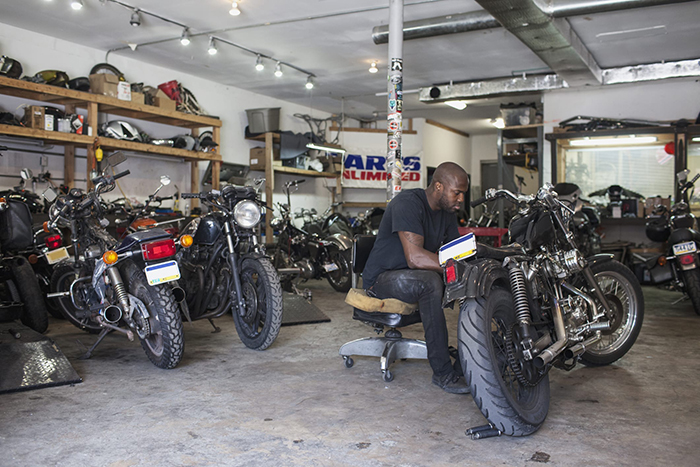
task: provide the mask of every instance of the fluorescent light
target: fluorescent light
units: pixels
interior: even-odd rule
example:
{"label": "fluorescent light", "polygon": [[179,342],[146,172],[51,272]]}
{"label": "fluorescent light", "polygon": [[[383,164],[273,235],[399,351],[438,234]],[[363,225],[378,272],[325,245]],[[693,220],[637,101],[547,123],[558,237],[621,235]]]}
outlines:
{"label": "fluorescent light", "polygon": [[332,152],[341,154],[345,154],[346,150],[329,146],[319,145],[312,143],[308,143],[306,146],[307,148],[322,151]]}
{"label": "fluorescent light", "polygon": [[307,80],[305,85],[306,89],[313,89],[314,85],[314,83],[312,77],[313,76],[308,76]]}
{"label": "fluorescent light", "polygon": [[213,37],[210,37],[209,45],[208,48],[208,52],[210,55],[214,55],[217,54],[218,51],[216,46],[215,41]]}
{"label": "fluorescent light", "polygon": [[457,110],[463,110],[467,107],[467,103],[465,101],[457,100],[451,100],[449,101],[445,101],[444,103],[449,106],[454,108]]}
{"label": "fluorescent light", "polygon": [[258,54],[257,57],[255,68],[258,71],[260,71],[264,70],[265,67],[262,61],[262,59],[261,55]]}
{"label": "fluorescent light", "polygon": [[631,136],[629,137],[607,138],[583,139],[576,139],[569,142],[570,146],[600,146],[623,145],[635,145],[656,142],[658,138],[654,136],[640,137]]}
{"label": "fluorescent light", "polygon": [[499,129],[501,129],[505,128],[505,123],[503,119],[504,118],[498,117],[500,118],[494,118],[490,119],[490,123],[495,127]]}
{"label": "fluorescent light", "polygon": [[700,142],[700,137],[695,137],[693,138],[692,138],[691,142]]}
{"label": "fluorescent light", "polygon": [[71,6],[73,8],[71,9],[78,10],[82,9],[84,5],[83,4],[82,0],[72,0],[71,2]]}
{"label": "fluorescent light", "polygon": [[278,61],[275,68],[274,75],[279,78],[283,76],[283,72],[281,68],[281,63]]}
{"label": "fluorescent light", "polygon": [[188,28],[184,28],[180,39],[181,44],[185,46],[190,44],[191,40]]}
{"label": "fluorescent light", "polygon": [[368,71],[371,73],[377,73],[378,71],[377,65],[376,62],[372,62],[370,67]]}

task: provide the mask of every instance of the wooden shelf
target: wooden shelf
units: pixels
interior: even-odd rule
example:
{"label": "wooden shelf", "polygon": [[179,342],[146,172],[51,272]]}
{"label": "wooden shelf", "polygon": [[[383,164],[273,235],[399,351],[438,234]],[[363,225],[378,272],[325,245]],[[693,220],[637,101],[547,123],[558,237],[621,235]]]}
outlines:
{"label": "wooden shelf", "polygon": [[314,177],[335,178],[339,176],[339,173],[319,172],[312,170],[307,170],[290,167],[278,166],[274,166],[274,170],[275,172],[291,174],[301,175],[309,177]]}
{"label": "wooden shelf", "polygon": [[[267,133],[263,133],[252,137],[246,137],[247,140],[262,142],[265,142],[265,138]],[[279,142],[280,140],[280,135],[277,133],[270,132],[269,134],[271,134],[274,142]]]}
{"label": "wooden shelf", "polygon": [[342,207],[353,208],[372,208],[376,207],[385,208],[388,204],[385,202],[343,202]]}
{"label": "wooden shelf", "polygon": [[81,135],[70,133],[65,133],[54,131],[48,131],[40,129],[36,129],[7,125],[0,125],[0,133],[5,135],[38,139],[49,143],[63,145],[74,145],[87,146],[93,144],[95,138],[85,135]]}
{"label": "wooden shelf", "polygon": [[87,108],[89,103],[96,103],[100,112],[187,128],[218,127],[222,126],[221,120],[215,117],[194,115],[176,111],[170,111],[157,107],[120,100],[112,97],[19,80],[0,76],[0,94],[40,101],[50,104],[65,105],[73,105],[80,108]]}

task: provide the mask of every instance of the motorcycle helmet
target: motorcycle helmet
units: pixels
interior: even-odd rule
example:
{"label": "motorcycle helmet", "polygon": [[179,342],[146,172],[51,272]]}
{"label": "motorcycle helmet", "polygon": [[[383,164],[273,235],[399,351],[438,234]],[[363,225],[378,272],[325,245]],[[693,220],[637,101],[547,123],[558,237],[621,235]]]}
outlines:
{"label": "motorcycle helmet", "polygon": [[667,216],[659,216],[657,217],[649,217],[647,220],[645,230],[646,235],[651,241],[658,242],[665,242],[669,237],[671,233],[671,228],[669,224]]}
{"label": "motorcycle helmet", "polygon": [[205,152],[209,152],[214,150],[218,145],[213,139],[213,131],[206,131],[199,135],[198,142],[198,146],[197,150],[200,150]]}
{"label": "motorcycle helmet", "polygon": [[137,128],[127,122],[115,120],[104,123],[100,127],[100,135],[122,140],[141,142],[144,142],[144,138]]}
{"label": "motorcycle helmet", "polygon": [[79,77],[72,79],[68,82],[68,87],[71,89],[77,90],[85,92],[90,92],[90,83],[88,77]]}
{"label": "motorcycle helmet", "polygon": [[173,147],[192,151],[196,149],[197,139],[192,136],[187,134],[184,134],[173,137]]}
{"label": "motorcycle helmet", "polygon": [[579,186],[575,184],[571,183],[562,182],[554,186],[554,191],[559,195],[559,199],[564,202],[572,209],[579,211],[583,203],[579,201],[582,192]]}
{"label": "motorcycle helmet", "polygon": [[32,77],[28,78],[28,80],[35,83],[44,84],[60,87],[67,87],[70,79],[66,73],[62,71],[54,70],[44,70],[39,72],[38,72]]}
{"label": "motorcycle helmet", "polygon": [[20,62],[4,55],[0,56],[0,74],[8,77],[18,79],[22,74],[22,67]]}

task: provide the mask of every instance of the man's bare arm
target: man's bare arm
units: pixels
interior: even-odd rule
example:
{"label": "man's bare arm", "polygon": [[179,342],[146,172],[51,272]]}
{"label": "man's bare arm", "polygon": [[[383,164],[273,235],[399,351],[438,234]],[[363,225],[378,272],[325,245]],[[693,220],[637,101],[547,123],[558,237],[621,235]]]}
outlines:
{"label": "man's bare arm", "polygon": [[441,272],[442,268],[439,263],[437,254],[428,251],[423,248],[424,242],[424,237],[414,233],[401,230],[398,234],[401,241],[404,252],[409,268],[414,269],[423,269]]}

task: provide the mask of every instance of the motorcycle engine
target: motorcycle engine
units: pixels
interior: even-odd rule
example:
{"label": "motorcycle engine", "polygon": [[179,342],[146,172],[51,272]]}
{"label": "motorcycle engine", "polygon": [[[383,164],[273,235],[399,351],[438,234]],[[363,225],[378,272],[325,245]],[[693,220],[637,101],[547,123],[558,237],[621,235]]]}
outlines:
{"label": "motorcycle engine", "polygon": [[588,319],[587,310],[587,305],[582,297],[576,296],[570,296],[560,302],[564,316],[565,326],[567,330],[567,335],[572,336],[578,334],[576,330],[587,323]]}
{"label": "motorcycle engine", "polygon": [[316,270],[314,264],[310,261],[306,259],[303,259],[293,264],[295,265],[293,266],[301,269],[300,277],[303,279],[309,279],[314,278],[316,274]]}

